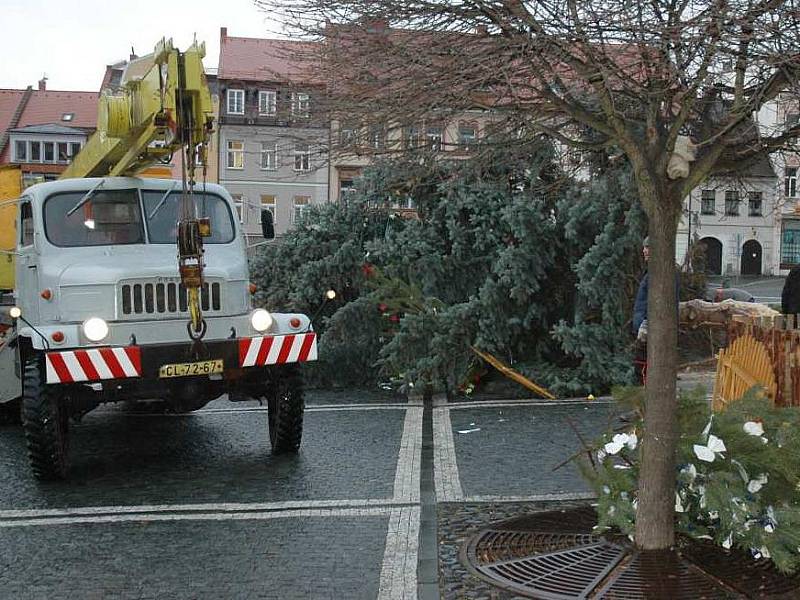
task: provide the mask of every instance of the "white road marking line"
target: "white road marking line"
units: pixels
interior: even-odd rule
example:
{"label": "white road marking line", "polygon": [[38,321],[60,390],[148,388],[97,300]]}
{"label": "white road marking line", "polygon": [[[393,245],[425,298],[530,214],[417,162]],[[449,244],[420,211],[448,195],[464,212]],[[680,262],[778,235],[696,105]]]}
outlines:
{"label": "white road marking line", "polygon": [[589,406],[614,404],[613,400],[604,398],[598,398],[592,401],[584,399],[570,399],[550,401],[548,400],[514,400],[492,401],[478,401],[449,403],[441,407],[449,410],[458,409],[475,409],[501,407],[526,406],[538,407],[559,406],[575,406],[582,405]]}
{"label": "white road marking line", "polygon": [[378,600],[417,600],[417,575],[420,520],[420,507],[405,507],[398,509],[394,509],[390,512],[386,543],[379,584]]}
{"label": "white road marking line", "polygon": [[[203,409],[187,413],[147,413],[125,412],[114,413],[130,417],[172,417],[209,416],[242,413],[249,413],[268,412],[268,408],[264,407],[224,408]],[[408,410],[409,404],[384,404],[380,405],[362,404],[353,404],[351,405],[310,405],[305,407],[305,412],[334,412],[382,410]]]}
{"label": "white road marking line", "polygon": [[375,507],[345,508],[315,508],[279,511],[213,512],[180,513],[176,514],[164,513],[97,515],[93,515],[0,521],[0,528],[89,524],[135,522],[214,521],[237,520],[267,520],[283,518],[314,517],[362,517],[391,515],[394,509],[388,506],[377,506]]}
{"label": "white road marking line", "polygon": [[409,503],[391,498],[371,499],[322,500],[316,501],[288,501],[265,503],[215,503],[114,506],[71,507],[67,508],[0,510],[0,522],[14,522],[14,519],[42,519],[64,517],[80,517],[137,515],[141,517],[158,514],[183,513],[228,513],[233,514],[241,512],[279,512],[288,510],[362,508],[382,506],[394,507]]}
{"label": "white road marking line", "polygon": [[433,409],[434,478],[437,502],[459,502],[463,500],[463,489],[460,481],[455,452],[453,433],[448,407],[438,407]]}
{"label": "white road marking line", "polygon": [[398,501],[419,502],[420,496],[420,481],[423,407],[413,406],[407,406],[407,408],[398,456],[396,473],[394,485],[394,499]]}
{"label": "white road marking line", "polygon": [[590,500],[598,498],[596,492],[560,492],[558,493],[518,496],[487,495],[469,496],[464,497],[462,502],[467,503],[500,503],[523,502],[561,501],[578,500]]}

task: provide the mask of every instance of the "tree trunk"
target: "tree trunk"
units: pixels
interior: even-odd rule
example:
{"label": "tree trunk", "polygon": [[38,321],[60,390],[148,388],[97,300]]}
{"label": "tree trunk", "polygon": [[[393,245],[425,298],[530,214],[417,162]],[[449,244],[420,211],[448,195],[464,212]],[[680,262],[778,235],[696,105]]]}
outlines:
{"label": "tree trunk", "polygon": [[638,547],[648,550],[668,548],[674,544],[675,458],[678,437],[677,426],[676,372],[677,362],[677,303],[675,257],[675,242],[677,227],[677,211],[681,208],[680,200],[662,197],[657,200],[650,198],[649,223],[650,255],[649,261],[647,378],[644,428],[641,451],[642,452],[635,540]]}

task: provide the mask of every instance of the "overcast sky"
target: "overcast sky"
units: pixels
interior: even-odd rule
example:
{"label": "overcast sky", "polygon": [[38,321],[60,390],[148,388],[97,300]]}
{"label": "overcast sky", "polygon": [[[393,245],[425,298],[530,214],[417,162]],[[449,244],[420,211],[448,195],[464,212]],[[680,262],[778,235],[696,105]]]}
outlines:
{"label": "overcast sky", "polygon": [[35,89],[39,79],[46,74],[48,89],[98,91],[107,65],[128,57],[132,45],[138,55],[148,54],[162,37],[172,38],[176,46],[182,50],[190,44],[195,33],[199,41],[205,41],[207,52],[204,62],[206,67],[217,67],[219,50],[219,28],[228,27],[228,35],[250,37],[274,37],[279,27],[253,5],[251,0],[2,0],[2,21],[0,39],[0,88],[22,89],[31,84]]}

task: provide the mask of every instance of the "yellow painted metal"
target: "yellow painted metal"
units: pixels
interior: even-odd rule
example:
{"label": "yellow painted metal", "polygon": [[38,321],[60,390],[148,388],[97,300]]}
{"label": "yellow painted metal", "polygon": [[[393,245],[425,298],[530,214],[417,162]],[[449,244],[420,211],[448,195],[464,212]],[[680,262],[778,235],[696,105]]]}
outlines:
{"label": "yellow painted metal", "polygon": [[16,226],[17,204],[10,201],[19,197],[22,190],[22,178],[21,169],[17,166],[0,166],[0,290],[10,290],[14,288],[15,268],[15,257],[13,253],[16,249]]}
{"label": "yellow painted metal", "polygon": [[555,401],[556,397],[546,389],[525,377],[511,368],[495,357],[479,350],[473,346],[470,347],[477,355],[490,364],[505,376],[520,384],[543,397]]}
{"label": "yellow painted metal", "polygon": [[[208,141],[214,110],[202,63],[205,52],[205,44],[194,43],[182,54],[173,46],[172,41],[162,39],[156,46],[153,53],[130,62],[123,74],[121,95],[101,96],[98,109],[98,128],[60,178],[66,178],[138,174],[152,165],[168,160],[174,152],[181,150],[189,141],[181,139],[179,128],[178,94],[191,101],[192,114],[184,116],[183,130],[190,130],[193,144]],[[184,85],[180,87],[181,57]]]}
{"label": "yellow painted metal", "polygon": [[749,335],[743,335],[735,340],[729,348],[720,350],[714,388],[712,405],[714,410],[718,412],[725,410],[728,404],[741,398],[747,390],[757,385],[761,386],[769,401],[774,404],[777,390],[777,384],[771,357],[765,344]]}

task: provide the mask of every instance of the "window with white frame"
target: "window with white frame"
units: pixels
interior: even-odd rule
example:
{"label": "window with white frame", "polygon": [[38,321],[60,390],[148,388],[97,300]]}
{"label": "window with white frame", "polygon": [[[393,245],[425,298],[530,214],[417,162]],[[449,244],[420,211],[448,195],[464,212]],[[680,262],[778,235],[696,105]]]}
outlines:
{"label": "window with white frame", "polygon": [[44,153],[43,154],[44,158],[44,162],[50,163],[55,162],[55,146],[54,142],[43,142]]}
{"label": "window with white frame", "polygon": [[763,193],[759,191],[753,191],[748,193],[748,216],[755,217],[759,217],[763,216]]}
{"label": "window with white frame", "polygon": [[310,148],[308,144],[304,143],[296,143],[294,151],[294,170],[299,172],[304,171],[309,171],[311,167]]}
{"label": "window with white frame", "polygon": [[340,132],[340,145],[343,147],[349,147],[355,145],[357,141],[357,127],[355,123],[348,123],[346,122],[341,125]]}
{"label": "window with white frame", "polygon": [[273,142],[261,142],[261,163],[260,165],[262,170],[277,170],[277,143]]}
{"label": "window with white frame", "polygon": [[274,225],[276,221],[276,196],[269,194],[263,194],[260,196],[261,204],[261,209],[270,211],[272,215],[273,223]]}
{"label": "window with white frame", "polygon": [[14,147],[14,162],[28,162],[28,146],[27,141],[21,140],[16,140]]}
{"label": "window with white frame", "polygon": [[277,111],[277,95],[276,91],[270,90],[261,90],[259,93],[259,115],[266,116],[274,116]]}
{"label": "window with white frame", "polygon": [[385,146],[386,132],[383,125],[371,125],[368,132],[369,138],[369,144],[372,149],[377,150],[383,150]]}
{"label": "window with white frame", "polygon": [[232,169],[243,169],[244,153],[244,142],[240,140],[229,140],[227,143],[227,168]]}
{"label": "window with white frame", "polygon": [[458,142],[461,149],[468,151],[473,148],[477,140],[477,127],[472,124],[468,124],[464,123],[459,125],[458,130]]}
{"label": "window with white frame", "polygon": [[292,102],[291,106],[292,112],[292,116],[299,117],[309,117],[310,101],[309,93],[292,93]]}
{"label": "window with white frame", "polygon": [[739,210],[740,199],[738,190],[727,190],[725,193],[725,216],[739,216],[740,213]]}
{"label": "window with white frame", "polygon": [[69,157],[70,162],[81,150],[82,144],[79,142],[73,142],[69,144],[69,148],[70,146]]}
{"label": "window with white frame", "polygon": [[244,115],[244,99],[245,93],[243,89],[229,89],[227,92],[227,110],[228,114],[233,114]]}
{"label": "window with white frame", "polygon": [[311,197],[306,195],[299,195],[293,197],[293,213],[292,211],[293,224],[298,224],[302,223],[304,213],[310,205]]}
{"label": "window with white frame", "polygon": [[798,167],[787,167],[785,170],[785,188],[784,190],[785,196],[793,198],[797,197],[798,185],[797,187],[798,177]]}
{"label": "window with white frame", "polygon": [[403,141],[405,149],[415,149],[423,146],[423,133],[420,127],[412,125],[404,128],[403,133]]}
{"label": "window with white frame", "polygon": [[715,198],[716,194],[714,189],[703,189],[701,192],[701,215],[715,215]]}
{"label": "window with white frame", "polygon": [[42,159],[41,142],[37,141],[30,141],[30,162],[41,162]]}
{"label": "window with white frame", "polygon": [[57,142],[57,162],[65,163],[68,162],[69,158],[68,143],[66,142]]}
{"label": "window with white frame", "polygon": [[443,137],[443,132],[441,127],[435,126],[430,126],[426,128],[426,144],[428,149],[435,152],[440,151],[442,147]]}
{"label": "window with white frame", "polygon": [[247,212],[246,207],[246,198],[241,194],[231,194],[237,214],[240,223],[244,224],[246,221]]}

